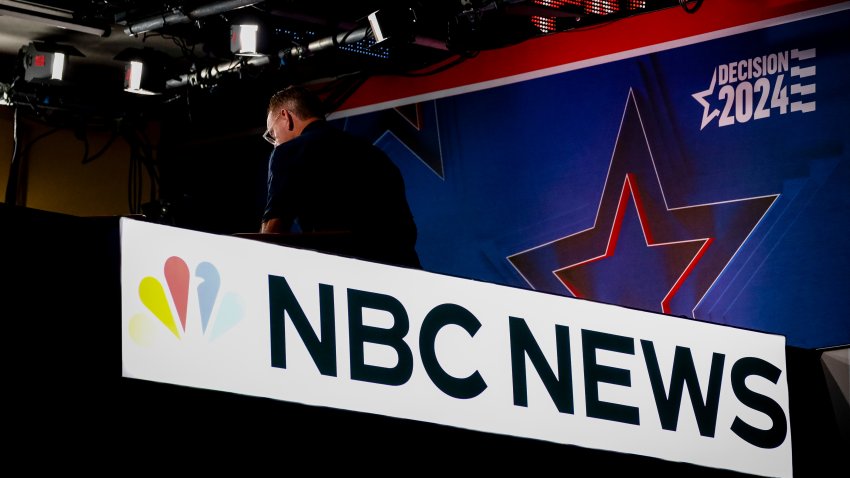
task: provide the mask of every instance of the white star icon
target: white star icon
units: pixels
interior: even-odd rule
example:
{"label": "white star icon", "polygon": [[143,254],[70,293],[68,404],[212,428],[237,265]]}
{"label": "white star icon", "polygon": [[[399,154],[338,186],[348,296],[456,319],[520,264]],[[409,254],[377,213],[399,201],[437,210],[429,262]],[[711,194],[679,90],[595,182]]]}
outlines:
{"label": "white star icon", "polygon": [[717,74],[717,70],[715,67],[709,89],[693,94],[692,97],[703,106],[704,110],[700,130],[704,129],[715,117],[719,115],[720,111],[715,108],[709,115],[709,109],[712,106],[704,98],[712,94],[716,83]]}

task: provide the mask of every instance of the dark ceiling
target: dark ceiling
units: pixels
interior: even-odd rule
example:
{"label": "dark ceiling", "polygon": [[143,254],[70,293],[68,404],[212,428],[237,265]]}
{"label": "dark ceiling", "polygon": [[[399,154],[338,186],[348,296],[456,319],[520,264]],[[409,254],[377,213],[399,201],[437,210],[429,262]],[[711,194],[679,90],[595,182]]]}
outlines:
{"label": "dark ceiling", "polygon": [[[190,89],[200,93],[242,95],[288,84],[335,80],[342,85],[332,99],[340,103],[365,77],[381,74],[428,74],[442,70],[483,50],[500,48],[543,35],[559,33],[673,6],[696,9],[702,1],[673,0],[307,0],[243,1],[185,0],[136,2],[123,0],[58,0],[0,1],[0,94],[7,104],[26,105],[30,110],[73,111],[93,116],[117,117],[187,96]],[[32,42],[73,47],[80,55],[71,55],[63,81],[26,82],[24,76],[22,48]],[[159,96],[142,99],[123,91],[126,58],[144,51],[158,59],[167,82]],[[230,49],[231,24],[251,22],[261,26],[260,52],[264,56],[238,57]],[[381,27],[388,30],[391,38],[377,45],[367,16],[379,11]],[[245,88],[252,81],[257,86]]]}

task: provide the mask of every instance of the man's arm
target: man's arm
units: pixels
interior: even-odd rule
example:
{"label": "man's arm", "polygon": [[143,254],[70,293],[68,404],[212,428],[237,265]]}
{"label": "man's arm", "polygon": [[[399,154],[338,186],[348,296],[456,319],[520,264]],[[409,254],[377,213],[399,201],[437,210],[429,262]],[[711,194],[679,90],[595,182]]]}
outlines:
{"label": "man's arm", "polygon": [[297,174],[293,162],[298,156],[289,151],[291,147],[285,143],[275,148],[269,160],[267,199],[266,206],[264,211],[260,229],[260,233],[288,233],[295,218],[295,205],[298,194],[298,184],[295,178]]}

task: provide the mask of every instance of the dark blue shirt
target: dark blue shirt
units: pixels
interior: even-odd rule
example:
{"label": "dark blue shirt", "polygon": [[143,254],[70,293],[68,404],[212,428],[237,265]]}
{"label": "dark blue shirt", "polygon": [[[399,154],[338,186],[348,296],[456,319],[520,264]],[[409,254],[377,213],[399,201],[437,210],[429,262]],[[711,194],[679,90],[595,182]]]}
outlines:
{"label": "dark blue shirt", "polygon": [[269,162],[267,204],[262,220],[279,219],[285,229],[291,229],[295,222],[302,233],[339,232],[349,234],[351,238],[351,254],[364,259],[410,266],[420,266],[415,250],[417,231],[406,197],[403,179],[398,169],[382,150],[371,144],[333,127],[322,119],[308,124],[299,136],[277,146],[272,153]]}

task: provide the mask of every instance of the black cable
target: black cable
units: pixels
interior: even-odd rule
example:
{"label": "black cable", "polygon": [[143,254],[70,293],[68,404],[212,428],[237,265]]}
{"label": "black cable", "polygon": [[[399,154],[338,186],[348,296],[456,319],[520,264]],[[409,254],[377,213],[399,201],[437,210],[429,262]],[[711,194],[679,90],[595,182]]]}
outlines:
{"label": "black cable", "polygon": [[192,88],[187,88],[186,91],[186,109],[188,122],[191,124],[193,122],[192,111],[191,97]]}
{"label": "black cable", "polygon": [[143,199],[144,173],[146,171],[150,180],[150,201],[156,201],[158,194],[160,180],[154,154],[154,147],[147,134],[141,126],[133,125],[132,128],[128,128],[123,131],[125,139],[130,147],[131,155],[131,167],[128,179],[128,200],[131,213],[140,213]]}
{"label": "black cable", "polygon": [[144,43],[148,37],[160,37],[166,40],[170,40],[181,49],[183,56],[194,59],[195,57],[195,49],[197,45],[196,43],[189,44],[186,40],[180,37],[156,32],[146,32],[142,34],[142,42]]}
{"label": "black cable", "polygon": [[344,79],[346,80],[353,79],[352,81],[340,81],[338,85],[333,86],[330,93],[326,97],[324,102],[326,111],[330,112],[334,111],[342,105],[348,98],[352,96],[357,89],[365,83],[369,76],[364,74],[356,74]]}
{"label": "black cable", "polygon": [[[322,91],[330,91],[325,100],[325,105],[328,112],[334,111],[339,107],[360,88],[372,74],[360,72],[350,75],[346,78],[322,88]],[[426,71],[419,70],[410,72],[392,73],[385,74],[411,77],[421,77],[433,75],[447,70],[471,58],[475,58],[480,52],[472,52],[456,53],[456,58],[431,69]],[[349,78],[355,79],[350,82],[345,82]]]}
{"label": "black cable", "polygon": [[133,154],[133,159],[132,163],[133,167],[133,206],[134,208],[133,213],[140,213],[141,180],[142,182],[141,173],[141,159],[139,151],[137,149]]}
{"label": "black cable", "polygon": [[[154,201],[157,197],[157,192],[159,185],[159,177],[153,152],[153,145],[143,128],[138,128],[138,131],[141,137],[141,147],[144,153],[141,157],[142,159],[142,164],[147,172],[150,179],[150,193],[149,200]],[[140,190],[142,183],[140,179]]]}
{"label": "black cable", "polygon": [[89,151],[90,147],[88,139],[87,134],[83,134],[85,135],[81,138],[81,141],[83,141],[84,150],[83,155],[83,159],[81,163],[81,164],[85,164],[89,154]]}
{"label": "black cable", "polygon": [[133,174],[134,170],[133,165],[133,154],[131,150],[127,187],[128,187],[128,206],[130,215],[135,213],[133,201],[134,194],[133,193],[133,189],[134,179]]}
{"label": "black cable", "polygon": [[83,159],[81,164],[87,164],[97,159],[105,153],[119,135],[117,131],[116,131],[99,151],[92,156],[88,156],[89,148],[89,143],[87,138],[84,139],[85,149]]}
{"label": "black cable", "polygon": [[475,58],[478,54],[478,52],[473,52],[471,53],[458,53],[456,58],[449,62],[425,71],[420,70],[411,72],[405,72],[399,73],[399,75],[409,77],[420,77],[433,75],[447,70],[458,65],[471,58]]}
{"label": "black cable", "polygon": [[137,212],[139,213],[143,212],[141,207],[143,198],[143,172],[144,160],[138,161],[137,170]]}
{"label": "black cable", "polygon": [[128,207],[130,215],[135,213],[133,201],[134,194],[133,193],[133,189],[134,179],[133,174],[134,170],[133,165],[133,158],[131,153],[128,174],[128,181],[127,185],[128,189]]}
{"label": "black cable", "polygon": [[127,188],[128,188],[128,206],[131,214],[136,214],[139,210],[139,205],[136,199],[138,195],[138,174],[139,150],[137,138],[134,136],[134,132],[128,128],[123,131],[124,140],[128,143],[130,150],[130,157]]}
{"label": "black cable", "polygon": [[[369,38],[370,35],[373,35],[373,30],[371,26],[367,27],[364,33],[364,38],[358,41],[362,41],[365,39]],[[347,33],[343,39],[343,40],[347,39],[348,36],[356,30],[352,30]],[[370,46],[375,46],[375,44],[374,44]],[[358,42],[354,42],[352,43],[356,43]]]}
{"label": "black cable", "polygon": [[13,150],[11,159],[10,170],[7,184],[5,202],[8,204],[16,204],[18,167],[17,155],[18,149],[18,136],[17,132],[18,122],[18,109],[15,105],[13,113]]}
{"label": "black cable", "polygon": [[[17,152],[17,115],[15,114],[14,122],[15,124],[14,138],[15,148],[15,153],[13,153],[12,162],[9,175],[6,193],[6,203],[16,205],[18,204],[17,198],[19,182],[20,169],[21,165],[28,155],[31,147],[40,140],[59,131],[60,127],[55,127],[37,136],[26,145],[21,152],[20,157],[16,159],[15,155]],[[17,107],[14,112],[17,113]]]}

